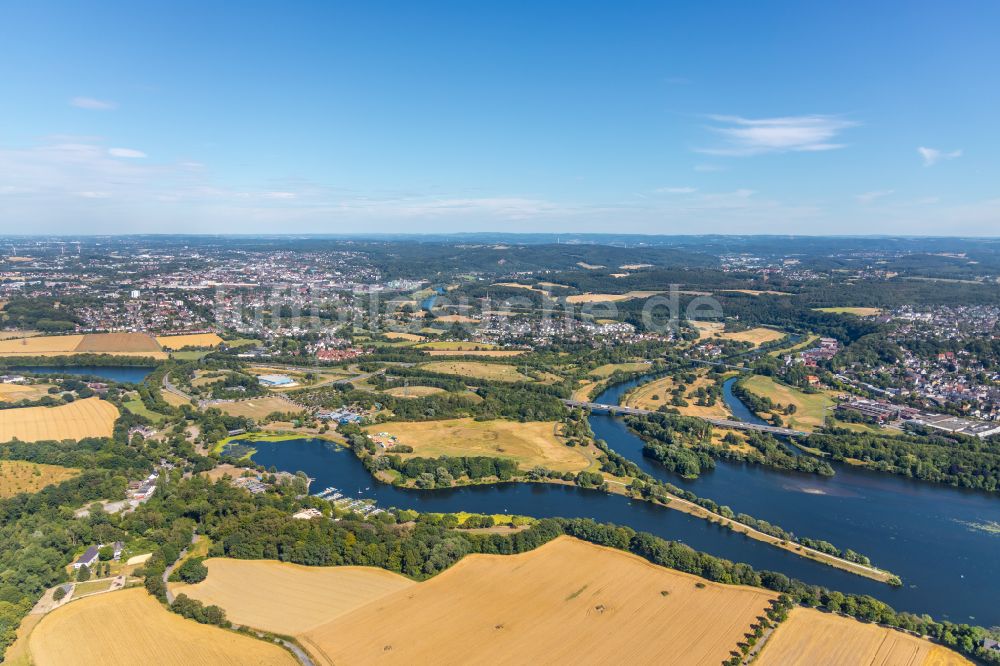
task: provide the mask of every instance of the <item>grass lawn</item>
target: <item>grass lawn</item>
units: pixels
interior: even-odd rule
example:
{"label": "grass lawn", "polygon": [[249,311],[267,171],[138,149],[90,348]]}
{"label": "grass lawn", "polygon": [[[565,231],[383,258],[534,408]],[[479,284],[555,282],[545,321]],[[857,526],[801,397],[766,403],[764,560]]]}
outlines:
{"label": "grass lawn", "polygon": [[179,351],[171,352],[171,358],[181,360],[199,360],[211,352],[207,351],[202,351],[192,350],[190,351]]}
{"label": "grass lawn", "polygon": [[813,394],[807,394],[795,388],[776,382],[772,378],[760,375],[755,375],[745,380],[744,385],[751,393],[771,399],[776,405],[786,406],[792,404],[796,405],[796,412],[790,416],[781,415],[787,427],[809,431],[813,430],[823,424],[826,416],[832,413],[832,408],[835,402],[829,392],[821,392]]}
{"label": "grass lawn", "polygon": [[106,591],[110,587],[111,581],[110,579],[103,579],[99,580],[93,580],[84,582],[76,583],[73,592],[73,596],[77,598],[89,594]]}
{"label": "grass lawn", "polygon": [[523,423],[505,420],[477,421],[470,418],[436,421],[410,422],[390,422],[368,426],[364,429],[370,434],[385,432],[396,436],[399,443],[413,447],[413,453],[400,455],[404,457],[477,456],[506,457],[517,460],[521,468],[528,469],[536,465],[560,471],[583,471],[593,465],[599,452],[595,447],[567,447],[563,437],[557,434],[560,424],[556,422],[533,422]]}
{"label": "grass lawn", "polygon": [[488,363],[473,361],[434,361],[419,365],[420,368],[433,372],[460,376],[475,379],[516,382],[521,381],[531,381],[531,378],[519,372],[515,366],[498,363]]}
{"label": "grass lawn", "polygon": [[147,408],[140,398],[136,398],[134,399],[123,402],[124,407],[130,412],[137,415],[143,416],[155,423],[159,423],[166,417]]}

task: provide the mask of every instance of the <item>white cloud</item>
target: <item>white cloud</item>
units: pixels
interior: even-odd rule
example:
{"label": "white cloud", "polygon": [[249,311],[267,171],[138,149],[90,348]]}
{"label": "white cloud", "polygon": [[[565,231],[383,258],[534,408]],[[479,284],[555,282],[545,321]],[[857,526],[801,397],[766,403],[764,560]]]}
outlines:
{"label": "white cloud", "polygon": [[101,100],[90,97],[79,96],[70,99],[70,105],[79,108],[91,110],[112,110],[118,108],[115,102]]}
{"label": "white cloud", "polygon": [[894,190],[880,190],[876,191],[871,191],[856,195],[856,199],[863,204],[869,204],[877,200],[888,196],[894,193]]}
{"label": "white cloud", "polygon": [[273,199],[292,199],[296,198],[297,194],[293,192],[281,191],[273,191],[269,192],[266,192],[263,194],[264,198]]}
{"label": "white cloud", "polygon": [[818,115],[752,119],[735,116],[713,115],[710,119],[722,125],[709,127],[712,131],[726,139],[725,146],[698,149],[702,153],[732,156],[746,156],[776,152],[816,152],[843,148],[844,144],[834,141],[841,131],[858,125],[858,123],[834,116]]}
{"label": "white cloud", "polygon": [[662,187],[655,190],[656,193],[667,194],[691,194],[697,192],[697,188],[684,186],[686,187]]}
{"label": "white cloud", "polygon": [[102,191],[82,191],[77,193],[77,195],[84,198],[97,199],[104,199],[111,198],[111,193]]}
{"label": "white cloud", "polygon": [[962,149],[947,152],[936,149],[920,146],[916,149],[922,158],[925,167],[930,167],[943,160],[951,160],[962,156]]}
{"label": "white cloud", "polygon": [[108,154],[115,157],[126,158],[144,158],[148,156],[144,152],[127,148],[109,148]]}

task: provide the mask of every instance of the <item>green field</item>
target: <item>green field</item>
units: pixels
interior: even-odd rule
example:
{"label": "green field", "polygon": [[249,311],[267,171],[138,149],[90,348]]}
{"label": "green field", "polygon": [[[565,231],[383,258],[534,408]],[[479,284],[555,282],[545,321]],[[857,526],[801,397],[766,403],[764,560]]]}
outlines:
{"label": "green field", "polygon": [[148,409],[142,401],[141,399],[137,398],[123,402],[124,407],[133,414],[139,415],[147,418],[154,423],[158,423],[167,417],[163,415]]}
{"label": "green field", "polygon": [[776,382],[770,377],[759,375],[754,375],[743,382],[743,386],[750,392],[759,396],[768,398],[774,403],[783,407],[792,404],[796,405],[796,412],[788,416],[781,414],[786,426],[795,429],[810,431],[815,429],[823,424],[826,416],[832,414],[832,408],[835,403],[829,392],[821,392],[813,394],[805,393],[795,388]]}

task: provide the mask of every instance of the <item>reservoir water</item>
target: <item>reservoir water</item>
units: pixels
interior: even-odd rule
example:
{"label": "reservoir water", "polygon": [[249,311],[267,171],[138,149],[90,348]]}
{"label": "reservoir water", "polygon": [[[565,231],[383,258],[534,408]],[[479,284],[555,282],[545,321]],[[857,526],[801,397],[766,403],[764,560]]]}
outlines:
{"label": "reservoir water", "polygon": [[[435,512],[468,511],[486,513],[509,513],[546,517],[586,517],[624,525],[684,543],[711,554],[842,591],[874,595],[900,610],[931,614],[938,618],[989,626],[1000,622],[1000,535],[982,528],[1000,522],[1000,498],[834,464],[837,474],[831,477],[772,470],[764,467],[720,461],[714,471],[686,482],[642,455],[642,442],[615,417],[596,413],[589,419],[596,436],[652,475],[805,536],[827,540],[843,548],[853,548],[903,578],[903,587],[895,588],[813,562],[679,512],[622,497],[568,486],[518,483],[424,491],[398,488],[375,481],[351,452],[317,439],[254,443],[256,463],[286,471],[303,471],[314,479],[313,490],[334,486],[349,496],[373,498],[381,505]],[[643,380],[636,380],[607,389],[594,402],[616,404],[627,390]],[[743,405],[730,405],[738,414]],[[727,401],[736,399],[727,389]]]}
{"label": "reservoir water", "polygon": [[25,366],[12,368],[12,370],[42,374],[70,374],[86,376],[96,376],[118,382],[129,383],[139,383],[153,371],[153,367],[129,366],[68,366],[64,367],[46,366]]}

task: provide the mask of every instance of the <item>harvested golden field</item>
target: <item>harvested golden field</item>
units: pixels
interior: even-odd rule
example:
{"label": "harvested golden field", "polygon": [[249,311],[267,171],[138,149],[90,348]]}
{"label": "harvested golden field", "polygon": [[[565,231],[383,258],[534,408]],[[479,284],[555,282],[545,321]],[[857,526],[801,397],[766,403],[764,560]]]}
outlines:
{"label": "harvested golden field", "polygon": [[691,321],[689,322],[698,332],[699,336],[699,340],[718,335],[724,331],[724,324],[720,322],[696,321]]}
{"label": "harvested golden field", "polygon": [[23,492],[34,493],[49,485],[53,485],[74,477],[80,473],[79,469],[15,460],[0,460],[0,498],[7,498]]}
{"label": "harvested golden field", "polygon": [[436,317],[434,322],[457,323],[474,323],[479,321],[478,319],[463,315],[453,314],[451,315],[445,315]]}
{"label": "harvested golden field", "polygon": [[406,577],[379,568],[350,566],[311,567],[268,560],[243,560],[223,558],[213,558],[204,561],[210,572],[205,580],[195,585],[172,585],[173,590],[208,604],[215,604],[225,609],[228,618],[237,623],[285,635],[306,632],[389,594],[412,587],[417,584]]}
{"label": "harvested golden field", "polygon": [[647,298],[664,292],[661,291],[630,291],[622,294],[609,294],[591,293],[572,295],[566,297],[566,303],[582,303],[613,302],[643,298]]}
{"label": "harvested golden field", "polygon": [[150,335],[143,333],[107,333],[103,334],[84,334],[83,339],[75,351],[80,352],[100,353],[109,352],[158,352],[162,350],[159,345]]}
{"label": "harvested golden field", "polygon": [[369,434],[386,432],[397,437],[399,443],[413,447],[414,451],[401,457],[484,456],[514,458],[524,470],[537,465],[559,471],[581,471],[588,468],[597,452],[595,447],[569,447],[565,445],[565,439],[558,434],[560,426],[557,422],[522,422],[503,420],[477,421],[471,418],[435,421],[388,422],[364,427]]}
{"label": "harvested golden field", "polygon": [[406,387],[397,387],[388,389],[384,391],[387,394],[399,398],[414,398],[427,396],[445,392],[443,388],[426,386],[408,386]]}
{"label": "harvested golden field", "polygon": [[214,333],[201,333],[194,334],[158,336],[155,341],[165,349],[176,350],[186,347],[215,347],[221,344],[223,341],[221,337]]}
{"label": "harvested golden field", "polygon": [[32,355],[47,352],[73,353],[84,339],[84,335],[62,335],[60,336],[37,336],[17,338],[11,338],[0,341],[0,355]]}
{"label": "harvested golden field", "polygon": [[289,653],[276,645],[183,618],[165,609],[142,589],[132,589],[103,594],[72,602],[55,610],[40,621],[29,637],[29,650],[35,666],[96,666],[146,664],[186,666],[229,664],[240,666],[248,664],[293,666],[298,663]]}
{"label": "harvested golden field", "polygon": [[743,331],[722,333],[719,337],[729,340],[747,342],[757,346],[783,338],[786,334],[776,330],[762,327],[759,327]]}
{"label": "harvested golden field", "polygon": [[468,378],[515,382],[520,381],[531,381],[531,378],[522,374],[514,366],[496,363],[485,363],[473,361],[433,361],[416,366],[426,370],[437,373],[456,375]]}
{"label": "harvested golden field", "polygon": [[77,440],[87,437],[111,437],[114,423],[119,415],[117,408],[111,403],[95,396],[54,407],[29,407],[0,410],[0,442],[10,441],[15,438],[27,442],[46,440]]}
{"label": "harvested golden field", "polygon": [[0,340],[0,356],[56,356],[86,353],[143,356],[159,359],[165,359],[167,355],[150,335],[143,333],[108,333],[103,334],[69,335],[25,337]]}
{"label": "harvested golden field", "polygon": [[426,340],[427,337],[416,334],[410,333],[389,331],[383,334],[385,337],[392,340],[398,340],[414,342],[421,342]]}
{"label": "harvested golden field", "polygon": [[231,402],[213,403],[209,407],[218,408],[223,412],[232,416],[240,416],[259,420],[275,412],[284,413],[291,413],[302,412],[301,408],[281,398],[270,396],[266,396]]}
{"label": "harvested golden field", "polygon": [[321,664],[356,664],[477,663],[504,664],[549,663],[619,663],[720,664],[776,595],[765,590],[716,584],[652,564],[636,556],[563,536],[533,551],[516,555],[471,555],[431,580],[394,593],[299,636]]}
{"label": "harvested golden field", "polygon": [[826,307],[824,308],[815,308],[815,310],[823,312],[841,314],[852,314],[861,317],[881,315],[882,310],[881,308],[873,307]]}
{"label": "harvested golden field", "polygon": [[862,623],[854,619],[807,608],[797,607],[790,611],[788,619],[782,623],[769,639],[755,663],[761,666],[811,666],[818,663],[827,666],[971,666],[971,662],[953,651],[920,638],[873,624]]}
{"label": "harvested golden field", "polygon": [[14,384],[0,383],[0,401],[5,402],[18,402],[22,400],[36,400],[48,394],[48,389],[52,387],[52,384]]}

